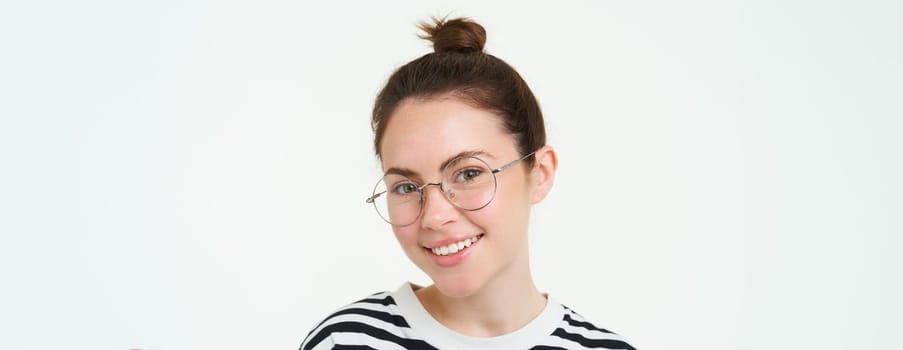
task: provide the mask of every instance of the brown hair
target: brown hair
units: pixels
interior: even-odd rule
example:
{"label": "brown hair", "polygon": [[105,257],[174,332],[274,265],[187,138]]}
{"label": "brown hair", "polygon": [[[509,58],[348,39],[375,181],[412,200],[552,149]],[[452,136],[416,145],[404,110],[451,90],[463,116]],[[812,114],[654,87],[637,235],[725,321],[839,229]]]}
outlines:
{"label": "brown hair", "polygon": [[[525,155],[545,145],[545,129],[542,114],[538,103],[528,85],[512,67],[499,58],[483,52],[487,34],[482,26],[468,18],[444,19],[433,18],[432,23],[422,23],[418,26],[426,34],[420,37],[432,42],[434,51],[405,64],[396,70],[376,98],[371,123],[375,136],[375,153],[380,156],[380,145],[391,115],[399,103],[408,98],[426,99],[449,95],[473,106],[491,111],[500,116],[504,128],[516,138],[520,154]],[[530,169],[533,163],[533,158],[525,159]]]}

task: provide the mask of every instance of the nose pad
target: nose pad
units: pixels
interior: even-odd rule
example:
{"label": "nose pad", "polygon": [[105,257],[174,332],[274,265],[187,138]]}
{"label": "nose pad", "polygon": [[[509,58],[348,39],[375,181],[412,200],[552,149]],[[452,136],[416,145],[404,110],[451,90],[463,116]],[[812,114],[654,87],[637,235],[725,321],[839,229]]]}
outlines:
{"label": "nose pad", "polygon": [[[453,204],[454,192],[446,192],[439,183],[429,183],[421,190],[423,191],[422,226],[426,228],[437,228],[446,223],[453,220],[458,216],[457,207]],[[433,194],[429,193],[429,185],[436,185],[438,194]]]}

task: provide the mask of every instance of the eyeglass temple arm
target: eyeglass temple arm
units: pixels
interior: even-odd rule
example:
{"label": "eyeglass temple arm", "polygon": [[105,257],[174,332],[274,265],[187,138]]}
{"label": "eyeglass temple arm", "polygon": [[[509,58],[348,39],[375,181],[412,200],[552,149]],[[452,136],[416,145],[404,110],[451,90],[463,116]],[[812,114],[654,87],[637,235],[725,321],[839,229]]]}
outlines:
{"label": "eyeglass temple arm", "polygon": [[535,151],[526,155],[519,159],[515,160],[496,169],[492,170],[492,174],[498,173],[508,168],[525,159],[535,154]]}
{"label": "eyeglass temple arm", "polygon": [[366,198],[365,202],[368,203],[372,203],[376,200],[375,199],[386,193],[386,191],[382,191],[384,192],[377,193],[367,198]]}

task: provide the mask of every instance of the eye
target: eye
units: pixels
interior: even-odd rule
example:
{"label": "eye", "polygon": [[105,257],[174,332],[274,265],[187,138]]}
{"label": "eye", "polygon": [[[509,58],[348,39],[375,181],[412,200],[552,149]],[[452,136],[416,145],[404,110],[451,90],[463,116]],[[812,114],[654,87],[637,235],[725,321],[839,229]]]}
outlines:
{"label": "eye", "polygon": [[470,168],[472,169],[465,169],[458,172],[455,178],[455,182],[471,182],[478,177],[483,173],[480,169]]}
{"label": "eye", "polygon": [[405,183],[400,183],[394,186],[393,188],[394,188],[393,192],[397,194],[404,195],[410,194],[414,192],[417,192],[417,187],[414,183],[408,182],[403,182]]}

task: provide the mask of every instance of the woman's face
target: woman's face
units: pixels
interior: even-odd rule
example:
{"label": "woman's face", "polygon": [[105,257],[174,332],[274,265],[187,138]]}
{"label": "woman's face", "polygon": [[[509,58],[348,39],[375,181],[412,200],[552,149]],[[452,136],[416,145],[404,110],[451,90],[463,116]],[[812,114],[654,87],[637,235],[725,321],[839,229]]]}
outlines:
{"label": "woman's face", "polygon": [[[528,271],[526,235],[531,199],[528,174],[524,169],[526,162],[519,162],[509,169],[496,174],[497,190],[492,202],[481,210],[469,211],[457,208],[446,199],[438,186],[427,186],[424,190],[424,201],[421,216],[412,224],[403,227],[393,226],[395,235],[408,257],[431,278],[441,293],[451,297],[464,297],[474,294],[490,283],[502,283],[511,279],[504,277],[521,278],[515,274]],[[435,98],[426,100],[407,99],[398,105],[390,118],[381,145],[381,157],[384,170],[403,169],[413,174],[408,176],[419,184],[440,182],[443,163],[465,152],[481,152],[476,155],[494,169],[521,157],[517,150],[515,138],[503,129],[500,117],[490,112],[472,107],[453,98]],[[450,245],[462,241],[465,248],[452,254],[448,252],[433,253],[433,248]]]}

